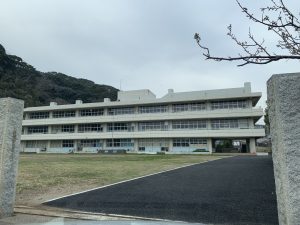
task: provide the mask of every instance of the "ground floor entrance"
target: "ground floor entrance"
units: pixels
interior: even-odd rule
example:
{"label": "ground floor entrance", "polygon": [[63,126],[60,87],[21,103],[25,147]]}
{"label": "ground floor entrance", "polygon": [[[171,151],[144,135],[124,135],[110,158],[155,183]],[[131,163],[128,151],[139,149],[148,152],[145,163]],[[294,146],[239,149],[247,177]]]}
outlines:
{"label": "ground floor entrance", "polygon": [[255,153],[256,151],[256,146],[255,139],[253,138],[213,138],[212,141],[212,152],[219,153]]}

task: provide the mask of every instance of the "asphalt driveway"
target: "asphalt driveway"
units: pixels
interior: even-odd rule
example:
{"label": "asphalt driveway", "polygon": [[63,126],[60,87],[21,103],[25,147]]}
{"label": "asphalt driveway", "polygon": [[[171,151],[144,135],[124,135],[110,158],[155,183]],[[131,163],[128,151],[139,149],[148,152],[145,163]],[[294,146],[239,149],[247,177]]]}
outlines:
{"label": "asphalt driveway", "polygon": [[93,212],[155,218],[191,222],[196,222],[214,224],[278,224],[276,200],[273,167],[271,157],[265,156],[261,157],[251,156],[236,156],[183,168],[103,188],[84,193],[63,198],[46,203],[46,205],[84,211]]}

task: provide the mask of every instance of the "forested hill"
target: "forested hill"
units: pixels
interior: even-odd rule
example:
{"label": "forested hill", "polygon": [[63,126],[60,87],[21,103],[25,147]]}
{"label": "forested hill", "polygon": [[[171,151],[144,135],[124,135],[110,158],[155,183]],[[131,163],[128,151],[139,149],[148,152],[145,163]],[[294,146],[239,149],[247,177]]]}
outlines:
{"label": "forested hill", "polygon": [[50,101],[54,101],[59,104],[74,103],[76,99],[80,99],[86,102],[92,102],[103,101],[103,98],[110,98],[115,101],[117,97],[117,89],[111,86],[95,84],[94,82],[84,79],[78,79],[61,73],[53,72],[49,72],[45,73],[38,71],[32,66],[23,61],[20,57],[6,54],[4,47],[0,44],[0,97],[12,97],[25,100],[25,107],[48,105]]}

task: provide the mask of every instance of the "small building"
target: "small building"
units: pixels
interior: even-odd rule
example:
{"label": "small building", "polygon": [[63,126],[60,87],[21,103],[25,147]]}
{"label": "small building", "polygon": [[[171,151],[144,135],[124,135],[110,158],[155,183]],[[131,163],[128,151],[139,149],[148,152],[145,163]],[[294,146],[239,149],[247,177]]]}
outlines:
{"label": "small building", "polygon": [[21,140],[23,152],[68,153],[90,153],[121,152],[152,153],[162,152],[169,153],[201,153],[224,152],[256,152],[256,139],[265,136],[265,129],[255,127],[255,123],[263,116],[263,109],[255,107],[261,96],[261,92],[251,92],[251,83],[245,83],[244,87],[225,89],[185,92],[175,92],[170,88],[165,96],[158,98],[149,90],[118,91],[118,101],[111,101],[107,97],[103,102],[87,103],[77,100],[75,104],[59,105],[52,101],[49,106],[24,108],[23,132]]}

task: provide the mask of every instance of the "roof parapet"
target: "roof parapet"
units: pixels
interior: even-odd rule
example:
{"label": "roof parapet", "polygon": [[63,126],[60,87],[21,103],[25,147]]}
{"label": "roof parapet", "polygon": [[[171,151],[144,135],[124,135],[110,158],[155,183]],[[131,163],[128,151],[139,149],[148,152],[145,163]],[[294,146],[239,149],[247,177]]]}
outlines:
{"label": "roof parapet", "polygon": [[104,102],[111,102],[110,98],[104,98]]}
{"label": "roof parapet", "polygon": [[50,102],[50,106],[57,106],[57,102]]}

